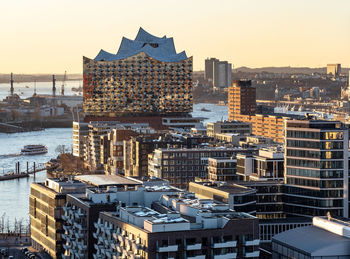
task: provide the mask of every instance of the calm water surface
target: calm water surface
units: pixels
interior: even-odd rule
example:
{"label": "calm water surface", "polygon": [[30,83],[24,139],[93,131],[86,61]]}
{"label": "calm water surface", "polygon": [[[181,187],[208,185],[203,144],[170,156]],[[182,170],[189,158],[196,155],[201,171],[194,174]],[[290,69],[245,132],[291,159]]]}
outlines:
{"label": "calm water surface", "polygon": [[[15,164],[18,160],[21,164],[21,170],[25,171],[27,160],[32,167],[33,162],[40,163],[44,163],[52,158],[56,158],[58,154],[55,150],[57,146],[62,144],[71,149],[72,143],[72,129],[62,128],[55,128],[53,129],[47,129],[43,131],[9,134],[0,134],[0,174],[15,169]],[[34,177],[25,178],[14,180],[0,182],[0,216],[4,214],[13,222],[15,217],[18,219],[22,218],[26,221],[29,217],[29,206],[28,202],[30,189],[30,183],[34,181],[41,182],[45,180],[46,176],[46,172],[40,172]],[[218,106],[214,104],[195,104],[192,115],[207,118],[204,122],[213,122],[227,118],[227,106]],[[43,155],[29,156],[19,156],[20,151],[23,146],[30,144],[45,144],[48,148],[48,153]],[[210,112],[204,112],[200,110],[205,107]]]}
{"label": "calm water surface", "polygon": [[[32,167],[33,162],[40,163],[44,163],[53,158],[57,157],[58,153],[54,150],[61,144],[71,148],[72,144],[72,128],[55,128],[53,129],[47,129],[43,131],[9,134],[4,134],[0,133],[0,173],[6,172],[15,169],[15,163],[19,161],[21,165],[21,170],[25,172],[27,160]],[[21,218],[28,220],[29,206],[28,202],[31,182],[36,181],[42,182],[46,177],[46,172],[44,171],[36,174],[36,178],[32,177],[6,181],[0,181],[0,216],[6,213],[6,215],[13,223],[15,216],[17,219]],[[48,154],[30,156],[17,156],[23,146],[29,144],[45,144],[48,148]]]}

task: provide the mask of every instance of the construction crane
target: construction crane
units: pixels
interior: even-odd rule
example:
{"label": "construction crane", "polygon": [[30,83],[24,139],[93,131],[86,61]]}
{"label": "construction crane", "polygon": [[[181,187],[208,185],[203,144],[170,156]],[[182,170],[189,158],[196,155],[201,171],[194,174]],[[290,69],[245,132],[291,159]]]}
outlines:
{"label": "construction crane", "polygon": [[66,72],[67,71],[65,71],[62,83],[61,88],[61,93],[62,97],[64,94],[64,90],[66,82],[67,77]]}

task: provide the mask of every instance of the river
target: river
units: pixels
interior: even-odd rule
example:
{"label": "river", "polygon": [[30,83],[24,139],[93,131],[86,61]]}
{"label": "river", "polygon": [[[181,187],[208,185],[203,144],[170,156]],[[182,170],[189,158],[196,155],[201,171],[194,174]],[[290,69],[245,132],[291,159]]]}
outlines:
{"label": "river", "polygon": [[[72,146],[72,128],[53,128],[40,131],[10,134],[4,134],[0,133],[0,174],[15,169],[15,162],[20,161],[21,171],[25,170],[27,160],[32,167],[33,162],[40,163],[44,163],[52,158],[56,158],[58,154],[55,150],[58,145],[64,145],[70,149]],[[29,203],[30,183],[34,181],[43,182],[47,176],[45,171],[37,173],[36,178],[32,177],[0,182],[0,217],[5,213],[12,223],[16,219],[22,219],[27,221],[29,217]],[[203,122],[214,122],[222,119],[227,120],[227,106],[218,106],[214,104],[194,104],[193,116],[203,117],[208,118]],[[48,148],[48,153],[43,155],[29,156],[19,156],[20,151],[23,146],[30,144],[45,144]],[[202,107],[209,111],[201,111]]]}
{"label": "river", "polygon": [[[19,95],[22,98],[26,98],[31,97],[34,93],[34,89],[36,89],[36,93],[40,95],[41,94],[52,94],[52,82],[26,82],[16,83],[15,81],[14,86],[14,93]],[[72,86],[73,87],[77,88],[82,85],[82,81],[77,80],[79,81],[66,81],[65,90],[64,88],[65,95],[73,95],[76,93],[71,90]],[[10,84],[8,83],[1,83],[0,86],[0,100],[5,99],[10,93]],[[57,81],[56,82],[56,95],[60,95],[60,91],[62,83],[63,82]]]}

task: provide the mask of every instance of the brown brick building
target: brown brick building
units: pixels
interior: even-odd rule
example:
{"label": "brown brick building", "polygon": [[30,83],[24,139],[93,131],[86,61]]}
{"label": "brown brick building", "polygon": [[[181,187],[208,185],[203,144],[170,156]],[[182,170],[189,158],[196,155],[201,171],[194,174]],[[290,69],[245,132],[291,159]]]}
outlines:
{"label": "brown brick building", "polygon": [[251,80],[238,80],[233,82],[233,86],[229,88],[228,96],[229,112],[229,120],[235,120],[252,123],[252,133],[258,135],[273,139],[277,142],[283,143],[283,128],[285,117],[266,115],[256,114],[256,88],[251,86]]}

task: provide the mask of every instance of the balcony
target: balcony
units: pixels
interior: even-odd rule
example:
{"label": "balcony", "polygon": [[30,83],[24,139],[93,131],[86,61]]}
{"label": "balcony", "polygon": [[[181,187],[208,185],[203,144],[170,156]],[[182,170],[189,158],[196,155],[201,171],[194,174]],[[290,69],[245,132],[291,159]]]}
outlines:
{"label": "balcony", "polygon": [[259,257],[259,251],[253,251],[255,252],[246,253],[244,257],[247,258]]}
{"label": "balcony", "polygon": [[260,244],[260,240],[258,239],[254,239],[256,240],[249,241],[245,241],[244,244],[246,246],[258,246]]}
{"label": "balcony", "polygon": [[158,250],[158,252],[174,252],[178,251],[178,245],[171,245],[169,246],[159,247]]}
{"label": "balcony", "polygon": [[237,241],[228,241],[226,242],[218,243],[214,243],[213,246],[213,248],[223,248],[236,247],[237,245]]}
{"label": "balcony", "polygon": [[218,255],[214,255],[214,259],[232,259],[237,257],[237,253],[226,253],[228,254]]}
{"label": "balcony", "polygon": [[186,246],[186,250],[200,250],[202,248],[202,244],[201,243],[197,243],[197,244],[188,245]]}

